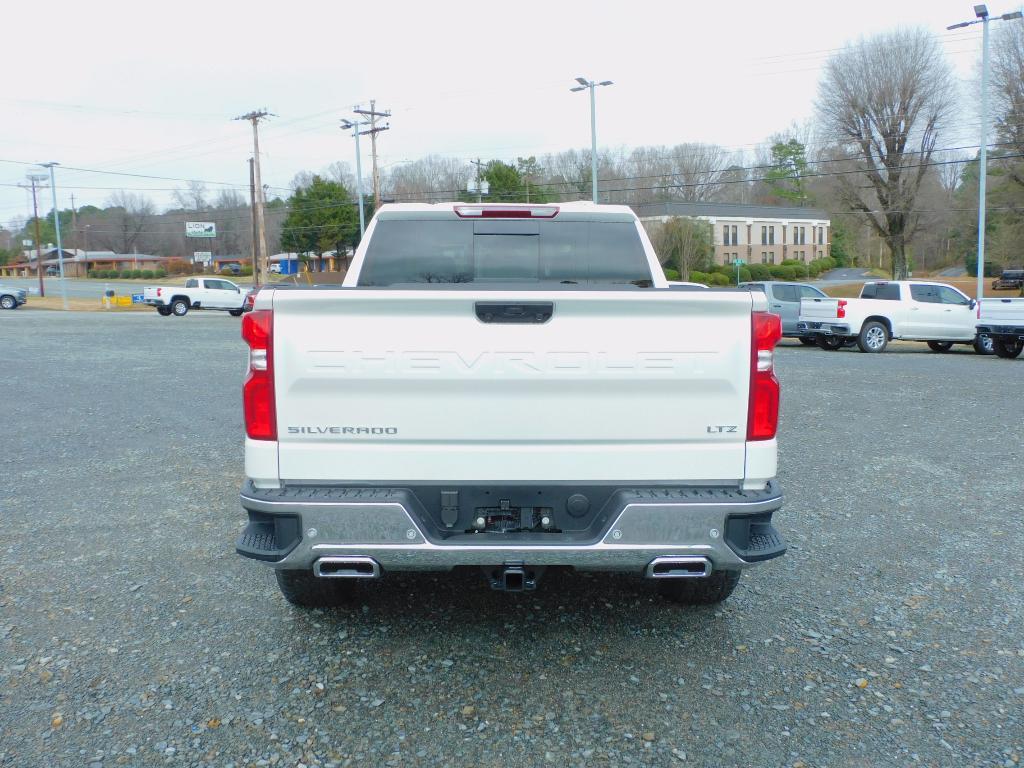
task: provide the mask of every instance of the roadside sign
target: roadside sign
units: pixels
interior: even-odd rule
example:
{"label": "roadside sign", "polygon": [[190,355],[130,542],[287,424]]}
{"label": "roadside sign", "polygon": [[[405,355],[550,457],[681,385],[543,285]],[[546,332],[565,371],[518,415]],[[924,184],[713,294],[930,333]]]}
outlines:
{"label": "roadside sign", "polygon": [[34,244],[33,240],[29,239],[23,239],[22,242],[22,246],[25,247],[32,247]]}
{"label": "roadside sign", "polygon": [[185,224],[185,231],[186,237],[197,238],[212,238],[216,237],[216,226],[214,222],[187,222]]}
{"label": "roadside sign", "polygon": [[144,294],[140,293],[132,293],[131,296],[131,304],[140,304],[144,303]]}
{"label": "roadside sign", "polygon": [[742,265],[746,263],[743,259],[737,258],[734,262],[735,265]]}
{"label": "roadside sign", "polygon": [[207,264],[212,261],[212,255],[213,255],[211,251],[194,251],[193,258],[193,262],[198,263],[202,263]]}

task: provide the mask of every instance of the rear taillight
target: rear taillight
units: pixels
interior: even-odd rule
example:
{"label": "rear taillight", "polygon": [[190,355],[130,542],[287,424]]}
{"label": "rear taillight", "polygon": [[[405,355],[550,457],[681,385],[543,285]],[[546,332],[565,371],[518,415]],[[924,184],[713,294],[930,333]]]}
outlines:
{"label": "rear taillight", "polygon": [[475,205],[459,205],[454,207],[454,212],[461,218],[554,218],[559,212],[559,206],[519,206],[499,207]]}
{"label": "rear taillight", "polygon": [[846,307],[848,303],[846,299],[839,299],[837,305],[837,318],[846,318]]}
{"label": "rear taillight", "polygon": [[256,310],[244,315],[242,323],[242,336],[250,348],[248,374],[243,385],[243,407],[247,435],[251,440],[277,440],[273,358],[273,310]]}
{"label": "rear taillight", "polygon": [[162,295],[162,288],[158,288],[157,291],[157,297],[161,297]]}
{"label": "rear taillight", "polygon": [[774,373],[774,349],[781,336],[781,321],[779,316],[768,312],[752,312],[751,361],[747,437],[748,441],[768,440],[773,439],[777,432],[780,398],[780,385]]}

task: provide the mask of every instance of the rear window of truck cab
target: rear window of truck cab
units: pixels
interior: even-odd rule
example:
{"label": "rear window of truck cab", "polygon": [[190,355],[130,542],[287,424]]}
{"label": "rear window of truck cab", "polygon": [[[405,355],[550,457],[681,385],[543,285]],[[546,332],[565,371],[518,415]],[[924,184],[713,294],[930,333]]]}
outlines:
{"label": "rear window of truck cab", "polygon": [[501,283],[551,285],[628,285],[647,288],[652,286],[651,274],[636,224],[628,221],[457,220],[439,219],[381,219],[376,223],[359,277],[359,286],[389,286],[405,284]]}
{"label": "rear window of truck cab", "polygon": [[899,285],[895,283],[867,283],[863,286],[860,298],[870,299],[900,301],[900,296]]}

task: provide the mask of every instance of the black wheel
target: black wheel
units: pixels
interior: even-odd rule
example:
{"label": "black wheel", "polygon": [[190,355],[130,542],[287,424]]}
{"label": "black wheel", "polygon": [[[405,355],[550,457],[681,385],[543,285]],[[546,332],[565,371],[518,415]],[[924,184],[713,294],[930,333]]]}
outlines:
{"label": "black wheel", "polygon": [[18,306],[16,299],[10,295],[0,296],[0,308],[7,310],[15,310]]}
{"label": "black wheel", "polygon": [[723,601],[731,595],[739,581],[741,572],[737,570],[713,570],[710,576],[703,578],[686,578],[666,579],[659,581],[659,593],[668,600],[683,605],[694,606],[715,604]]}
{"label": "black wheel", "polygon": [[189,310],[189,302],[183,299],[177,299],[171,303],[171,310],[174,315],[180,317],[185,316]]}
{"label": "black wheel", "polygon": [[816,346],[818,342],[814,337],[808,337],[799,337],[800,343],[805,346]]}
{"label": "black wheel", "polygon": [[170,307],[160,306],[156,308],[158,312],[161,316],[170,316],[172,311]]}
{"label": "black wheel", "polygon": [[243,314],[243,310],[242,309],[239,309],[235,310],[229,310],[229,314],[234,317],[239,317]]}
{"label": "black wheel", "polygon": [[952,342],[931,341],[927,342],[928,346],[932,351],[942,353],[948,352],[952,348],[953,344]]}
{"label": "black wheel", "polygon": [[980,355],[991,355],[994,351],[993,338],[987,334],[979,334],[974,340],[973,345],[975,352]]}
{"label": "black wheel", "polygon": [[354,580],[334,578],[323,578],[315,576],[311,570],[276,570],[275,574],[280,591],[287,601],[296,606],[313,608],[320,607],[334,607],[342,605],[350,600],[355,590]]}
{"label": "black wheel", "polygon": [[884,351],[889,340],[888,331],[885,325],[878,321],[868,321],[862,327],[857,340],[857,344],[860,351],[867,353],[879,353]]}
{"label": "black wheel", "polygon": [[1024,349],[1024,340],[1019,339],[1013,340],[1008,340],[1000,338],[992,338],[992,347],[995,354],[1001,358],[1013,359],[1019,356]]}
{"label": "black wheel", "polygon": [[827,336],[823,335],[818,337],[817,343],[820,348],[829,351],[834,351],[839,349],[843,344],[843,340],[841,337],[833,336]]}

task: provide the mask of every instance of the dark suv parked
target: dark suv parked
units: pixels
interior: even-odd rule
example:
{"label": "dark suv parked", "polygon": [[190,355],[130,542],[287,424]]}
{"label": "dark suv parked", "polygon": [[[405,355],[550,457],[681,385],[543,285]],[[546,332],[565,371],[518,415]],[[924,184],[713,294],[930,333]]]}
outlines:
{"label": "dark suv parked", "polygon": [[1002,271],[1001,275],[992,282],[992,289],[1011,289],[1024,287],[1024,269],[1007,269]]}

